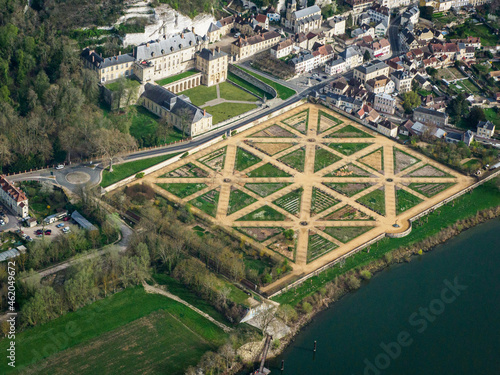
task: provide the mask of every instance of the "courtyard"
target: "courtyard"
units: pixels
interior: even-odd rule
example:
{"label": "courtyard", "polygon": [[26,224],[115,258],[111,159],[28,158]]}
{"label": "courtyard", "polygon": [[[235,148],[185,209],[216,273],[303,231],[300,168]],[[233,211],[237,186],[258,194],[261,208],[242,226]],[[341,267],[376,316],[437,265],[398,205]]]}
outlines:
{"label": "courtyard", "polygon": [[462,175],[418,153],[319,105],[305,104],[187,157],[140,180],[152,185],[157,193],[171,201],[189,206],[193,213],[224,228],[264,252],[271,252],[289,260],[293,270],[280,280],[265,287],[262,291],[273,291],[296,279],[317,269],[384,233],[398,233],[408,229],[410,218],[473,183],[473,179]]}

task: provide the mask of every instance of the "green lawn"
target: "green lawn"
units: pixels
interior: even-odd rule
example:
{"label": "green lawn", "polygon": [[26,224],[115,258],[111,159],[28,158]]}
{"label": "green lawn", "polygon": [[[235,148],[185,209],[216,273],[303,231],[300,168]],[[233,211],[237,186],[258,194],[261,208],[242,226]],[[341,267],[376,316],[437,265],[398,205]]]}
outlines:
{"label": "green lawn", "polygon": [[344,243],[346,243],[374,228],[369,226],[353,227],[346,227],[340,226],[342,227],[326,227],[323,231],[333,237]]}
{"label": "green lawn", "polygon": [[238,146],[236,154],[235,167],[236,171],[241,171],[246,169],[255,164],[261,161],[261,159],[253,154],[239,147]]}
{"label": "green lawn", "polygon": [[156,134],[158,126],[158,117],[141,106],[136,106],[136,112],[131,115],[131,123],[129,131],[132,136],[138,140],[140,146],[150,147],[154,145],[170,143],[183,139],[184,137],[181,131],[174,128],[169,129],[166,135],[161,137],[157,137]]}
{"label": "green lawn", "polygon": [[382,215],[385,215],[385,194],[383,190],[377,189],[359,198],[357,201],[362,204],[374,211]]}
{"label": "green lawn", "polygon": [[207,185],[203,183],[158,183],[157,185],[167,191],[181,198],[187,197],[207,187]]}
{"label": "green lawn", "polygon": [[248,178],[249,177],[290,177],[290,175],[272,164],[268,163],[267,163],[247,173]]}
{"label": "green lawn", "polygon": [[189,71],[183,72],[179,74],[172,76],[156,81],[155,81],[158,85],[163,86],[168,84],[179,80],[190,76],[198,73],[197,71],[191,70]]}
{"label": "green lawn", "polygon": [[371,143],[332,143],[327,146],[345,155],[349,156],[373,144]]}
{"label": "green lawn", "polygon": [[[145,293],[141,286],[127,289],[103,300],[98,301],[75,312],[70,312],[46,324],[25,330],[16,335],[16,371],[9,367],[6,360],[0,363],[0,372],[4,374],[17,372],[32,363],[37,374],[56,374],[61,372],[79,374],[123,374],[123,368],[132,373],[163,374],[167,367],[170,374],[183,374],[187,366],[196,364],[205,351],[214,349],[224,341],[227,336],[222,330],[198,314],[179,303],[160,295]],[[6,352],[9,340],[4,338],[0,343],[1,351]]]}
{"label": "green lawn", "polygon": [[264,97],[264,96],[268,99],[272,99],[273,97],[271,95],[250,83],[235,75],[234,73],[228,72],[228,80],[229,80],[250,91],[260,98]]}
{"label": "green lawn", "polygon": [[230,83],[226,82],[219,83],[220,97],[227,100],[244,101],[250,101],[254,102],[258,100],[258,98],[251,94],[237,87]]}
{"label": "green lawn", "polygon": [[305,154],[306,152],[304,147],[302,147],[294,151],[279,158],[278,160],[282,162],[290,167],[295,169],[300,172],[304,172]]}
{"label": "green lawn", "polygon": [[178,94],[180,95],[182,94],[188,96],[193,104],[197,106],[200,106],[206,103],[206,102],[217,98],[216,85],[209,87],[202,85],[186,90]]}
{"label": "green lawn", "polygon": [[397,189],[396,192],[396,215],[398,215],[407,210],[417,205],[422,202],[422,199],[402,189]]}
{"label": "green lawn", "polygon": [[[105,85],[105,87],[112,91],[117,91],[119,87],[120,81],[116,81]],[[126,82],[126,86],[133,87],[138,87],[140,86],[140,82],[139,82],[134,79],[127,79]]]}
{"label": "green lawn", "polygon": [[500,111],[496,112],[494,108],[484,108],[484,112],[487,120],[488,120],[494,124],[498,127],[500,127]]}
{"label": "green lawn", "polygon": [[417,91],[420,95],[425,96],[432,95],[432,91],[429,91],[424,89],[420,89]]}
{"label": "green lawn", "polygon": [[351,125],[348,125],[334,132],[327,136],[327,138],[331,138],[329,137],[336,138],[373,138],[373,136]]}
{"label": "green lawn", "polygon": [[261,207],[254,211],[238,219],[237,221],[282,221],[286,218],[283,214],[270,207],[266,205]]}
{"label": "green lawn", "polygon": [[229,215],[240,210],[245,207],[257,201],[256,199],[244,192],[238,189],[235,190],[231,191],[229,200],[228,209],[227,215]]}
{"label": "green lawn", "polygon": [[473,190],[470,194],[466,194],[449,203],[423,218],[424,224],[414,223],[412,231],[408,236],[401,238],[386,238],[371,246],[369,253],[364,251],[358,253],[348,258],[343,266],[337,265],[313,277],[309,281],[274,298],[277,302],[295,306],[308,296],[313,294],[327,283],[331,281],[336,277],[358,267],[365,265],[374,260],[382,258],[385,253],[401,248],[409,247],[429,237],[437,234],[442,230],[449,227],[458,221],[476,215],[478,211],[499,206],[500,202],[500,192],[498,186],[500,181],[498,178],[484,184]]}
{"label": "green lawn", "polygon": [[285,100],[296,94],[295,90],[291,89],[271,80],[266,78],[247,69],[246,69],[239,66],[236,67],[246,72],[267,84],[272,87],[276,90],[278,95],[281,99]]}
{"label": "green lawn", "polygon": [[102,174],[102,180],[100,184],[104,188],[108,186],[124,179],[128,177],[136,174],[152,166],[176,156],[179,153],[173,153],[175,154],[164,155],[151,158],[145,159],[119,164],[113,166],[113,172],[110,173],[108,169],[104,170]]}
{"label": "green lawn", "polygon": [[222,103],[217,105],[205,107],[206,111],[213,116],[212,124],[216,124],[234,117],[254,109],[257,108],[257,104],[235,103]]}
{"label": "green lawn", "polygon": [[208,192],[195,198],[189,202],[195,207],[208,214],[213,217],[216,217],[217,210],[219,197],[219,192],[216,190],[212,190]]}
{"label": "green lawn", "polygon": [[316,172],[328,166],[341,159],[341,158],[328,151],[323,148],[318,148],[316,151],[315,157],[314,168],[314,172]]}

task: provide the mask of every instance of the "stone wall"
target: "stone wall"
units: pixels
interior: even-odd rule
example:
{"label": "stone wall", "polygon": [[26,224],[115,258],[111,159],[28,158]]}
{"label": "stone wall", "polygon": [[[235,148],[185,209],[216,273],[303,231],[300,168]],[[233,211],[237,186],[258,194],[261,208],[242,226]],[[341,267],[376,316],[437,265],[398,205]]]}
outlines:
{"label": "stone wall", "polygon": [[229,72],[230,72],[250,83],[265,92],[269,94],[274,98],[277,97],[277,93],[275,89],[267,84],[246,72],[238,68],[231,64],[229,64],[228,67]]}
{"label": "stone wall", "polygon": [[144,85],[134,88],[137,92],[129,98],[128,89],[125,89],[119,104],[117,102],[118,98],[117,93],[109,89],[103,85],[99,85],[100,89],[101,100],[108,105],[110,109],[115,110],[126,106],[128,99],[129,101],[129,105],[136,104],[140,96],[144,91]]}

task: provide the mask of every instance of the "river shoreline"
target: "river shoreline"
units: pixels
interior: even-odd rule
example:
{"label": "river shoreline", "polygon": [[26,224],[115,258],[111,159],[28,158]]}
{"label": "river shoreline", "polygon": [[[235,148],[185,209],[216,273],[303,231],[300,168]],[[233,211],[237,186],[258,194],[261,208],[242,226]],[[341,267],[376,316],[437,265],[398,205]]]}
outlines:
{"label": "river shoreline", "polygon": [[[399,248],[385,253],[394,255],[391,260],[381,259],[374,260],[363,266],[362,269],[368,269],[373,275],[381,272],[385,270],[395,263],[409,262],[417,255],[421,255],[425,252],[430,252],[440,245],[448,241],[461,233],[478,225],[500,217],[500,206],[497,206],[477,212],[475,216],[471,216],[464,219],[458,220],[449,227],[443,229],[436,234],[428,237],[414,244],[407,248]],[[336,291],[334,298],[323,298],[319,307],[314,308],[311,313],[300,315],[298,320],[294,324],[290,326],[291,332],[288,336],[282,339],[278,348],[269,351],[267,358],[272,359],[282,354],[287,347],[295,341],[295,337],[304,329],[308,326],[317,314],[330,308],[333,304],[357,289],[350,289],[345,285]],[[347,271],[330,282],[336,282],[339,278],[345,284],[345,278],[353,270],[345,270]],[[241,368],[232,374],[240,373]]]}

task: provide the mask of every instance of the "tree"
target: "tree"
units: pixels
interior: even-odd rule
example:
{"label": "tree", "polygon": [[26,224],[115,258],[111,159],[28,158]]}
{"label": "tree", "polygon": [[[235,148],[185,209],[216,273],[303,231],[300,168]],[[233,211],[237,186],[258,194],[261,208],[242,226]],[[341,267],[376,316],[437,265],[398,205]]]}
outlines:
{"label": "tree", "polygon": [[432,6],[426,6],[422,7],[419,7],[420,11],[420,17],[421,17],[430,21],[432,21],[433,17],[434,9]]}
{"label": "tree", "polygon": [[183,133],[184,137],[185,137],[190,134],[190,128],[192,123],[191,119],[192,115],[191,111],[187,108],[183,108],[179,110],[179,115],[181,130]]}
{"label": "tree", "polygon": [[122,133],[116,129],[111,129],[101,128],[94,132],[93,141],[95,155],[102,155],[104,158],[109,160],[109,171],[112,172],[113,170],[112,166],[113,160],[119,153],[131,150],[136,147],[136,142],[131,135]]}
{"label": "tree", "polygon": [[417,107],[421,105],[421,101],[420,97],[416,92],[410,91],[403,94],[403,107],[406,113],[411,113],[412,110]]}
{"label": "tree", "polygon": [[366,49],[363,55],[363,61],[365,61],[365,62],[370,60],[371,59],[371,55],[369,51],[367,50]]}
{"label": "tree", "polygon": [[12,158],[12,154],[10,150],[10,143],[6,136],[4,135],[0,135],[0,173],[2,170],[4,165],[9,163],[10,162]]}
{"label": "tree", "polygon": [[473,128],[475,129],[479,121],[485,121],[486,117],[483,109],[479,107],[475,106],[470,111],[468,116],[467,117],[467,123],[468,127]]}
{"label": "tree", "polygon": [[296,310],[290,305],[287,304],[283,304],[279,306],[277,313],[278,317],[282,319],[285,324],[287,325],[291,322],[292,322],[296,320],[298,315],[297,314]]}

